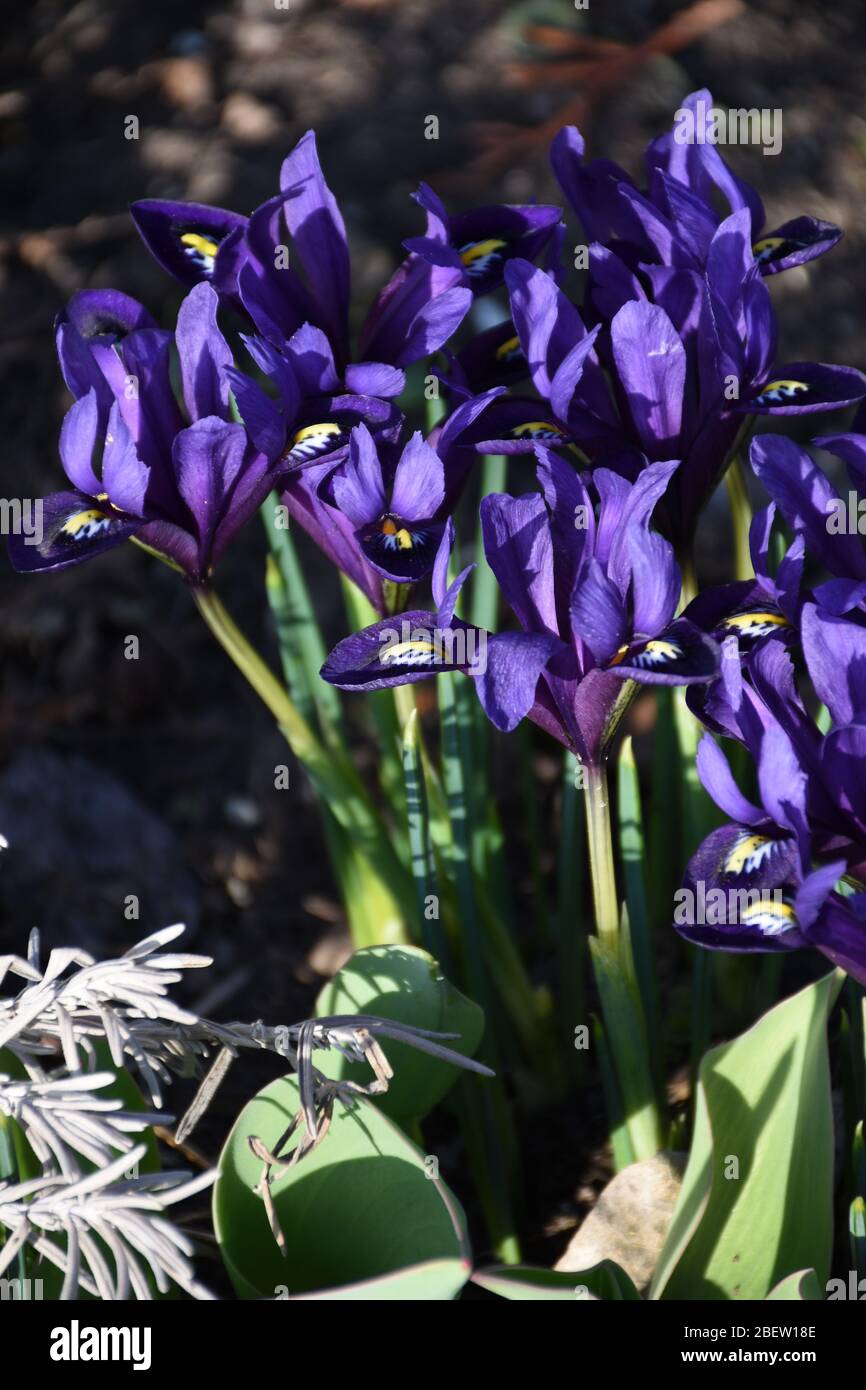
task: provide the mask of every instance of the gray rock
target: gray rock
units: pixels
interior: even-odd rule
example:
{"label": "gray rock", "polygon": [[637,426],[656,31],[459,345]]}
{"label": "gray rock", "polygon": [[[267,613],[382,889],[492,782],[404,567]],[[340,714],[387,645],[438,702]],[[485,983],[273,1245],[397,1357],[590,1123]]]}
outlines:
{"label": "gray rock", "polygon": [[[0,948],[23,952],[30,927],[39,926],[47,946],[79,944],[97,955],[130,945],[152,929],[182,920],[193,932],[201,916],[198,886],[183,862],[182,851],[173,830],[112,775],[89,760],[44,749],[29,749],[19,752],[0,775],[0,830],[10,845],[0,857]],[[138,899],[138,920],[128,915],[130,895]]]}
{"label": "gray rock", "polygon": [[587,1270],[605,1258],[612,1260],[627,1272],[638,1289],[643,1290],[649,1285],[668,1230],[680,1187],[686,1160],[685,1154],[664,1152],[627,1167],[607,1184],[594,1207],[572,1239],[565,1253],[556,1264],[555,1269],[571,1272]]}

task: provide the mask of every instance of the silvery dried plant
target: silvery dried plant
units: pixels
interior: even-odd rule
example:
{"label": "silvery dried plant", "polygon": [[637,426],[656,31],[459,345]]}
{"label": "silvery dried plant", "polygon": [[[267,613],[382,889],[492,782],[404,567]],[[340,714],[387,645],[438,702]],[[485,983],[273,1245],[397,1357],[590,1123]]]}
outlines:
{"label": "silvery dried plant", "polygon": [[[173,1283],[195,1298],[213,1297],[194,1277],[192,1241],[164,1215],[167,1208],[211,1185],[215,1169],[191,1177],[185,1172],[138,1173],[138,1165],[147,1148],[134,1137],[172,1118],[162,1111],[164,1089],[174,1075],[196,1076],[210,1063],[196,1098],[176,1132],[175,1143],[182,1144],[212,1098],[230,1062],[241,1048],[264,1048],[284,1057],[298,1074],[301,1106],[293,1125],[276,1147],[278,1154],[296,1128],[304,1132],[289,1161],[297,1162],[325,1137],[335,1101],[385,1092],[393,1073],[378,1038],[393,1038],[460,1066],[489,1075],[486,1068],[441,1044],[455,1035],[439,1034],[368,1015],[334,1016],[286,1026],[213,1022],[177,1005],[167,994],[185,970],[210,966],[210,957],[162,950],[185,930],[178,924],[149,935],[117,959],[99,962],[82,949],[56,949],[41,970],[38,932],[31,933],[27,957],[0,956],[0,990],[11,976],[25,981],[18,993],[0,997],[0,1116],[15,1120],[42,1168],[42,1176],[25,1181],[0,1181],[0,1225],[9,1233],[0,1250],[0,1276],[27,1246],[63,1271],[62,1299],[75,1299],[82,1290],[105,1299],[151,1298],[153,1285],[162,1293]],[[103,1094],[115,1074],[98,1063],[97,1044],[105,1041],[114,1066],[134,1071],[152,1108],[127,1111],[119,1098]],[[313,1065],[313,1052],[334,1048],[351,1061],[367,1061],[374,1075],[370,1085],[326,1079]],[[266,1171],[261,1193],[268,1208],[270,1168],[286,1162],[261,1148]]]}

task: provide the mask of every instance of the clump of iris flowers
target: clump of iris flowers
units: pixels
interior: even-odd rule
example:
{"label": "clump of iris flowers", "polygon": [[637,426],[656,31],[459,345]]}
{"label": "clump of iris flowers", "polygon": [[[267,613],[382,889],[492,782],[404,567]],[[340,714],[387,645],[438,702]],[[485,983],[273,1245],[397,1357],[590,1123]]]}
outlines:
{"label": "clump of iris flowers", "polygon": [[[606,770],[622,717],[641,687],[657,687],[660,739],[681,774],[682,820],[696,807],[694,772],[727,821],[711,830],[691,824],[675,875],[688,902],[718,892],[735,906],[721,919],[675,911],[673,927],[692,945],[739,954],[812,948],[866,983],[866,555],[856,522],[866,479],[866,414],[805,446],[769,431],[778,417],[793,434],[804,416],[843,410],[866,399],[866,377],[850,366],[792,360],[779,348],[773,277],[831,251],[842,231],[817,217],[798,216],[769,231],[759,195],[732,172],[700,123],[713,108],[708,92],[693,93],[681,109],[698,127],[691,142],[670,132],[649,144],[642,181],[606,160],[586,160],[582,135],[570,128],[555,138],[550,158],[568,206],[494,204],[452,212],[426,184],[415,195],[427,225],[395,251],[393,273],[354,326],[350,242],[309,132],[282,163],[278,191],[248,216],[202,205],[146,199],[131,211],[148,250],[185,291],[173,330],[162,329],[144,306],[114,289],[77,293],[57,319],[57,355],[72,399],[58,448],[68,484],[42,501],[42,534],[10,537],[11,562],[24,572],[67,568],[129,540],[179,570],[216,637],[269,709],[313,781],[355,941],[420,941],[464,965],[473,996],[492,1004],[490,1037],[518,1000],[520,1042],[547,1066],[553,1052],[522,957],[495,916],[498,823],[484,719],[506,735],[528,720],[567,751],[562,826],[576,824],[574,768],[582,769],[595,932],[588,935],[603,1024],[598,1035],[614,1130],[628,1161],[657,1153],[669,1133],[646,1044],[653,1034],[649,913],[640,893],[639,775],[621,763],[618,797],[638,809],[619,825],[627,913],[620,895]],[[268,588],[286,681],[282,683],[237,628],[211,587],[223,554],[260,510],[269,535]],[[737,553],[730,583],[701,588],[694,561],[697,521],[727,474]],[[347,621],[328,651],[293,537],[275,540],[278,512],[307,535],[341,579]],[[375,787],[357,769],[338,694],[390,691],[369,703],[380,759]],[[412,686],[439,674],[441,759],[432,759]],[[334,1094],[303,1067],[302,1108],[311,1146]],[[295,1040],[299,1057],[316,1041],[371,1057],[338,1017],[330,1034],[306,1028]],[[585,278],[577,288],[564,252],[572,213],[585,235]],[[844,462],[852,488],[846,503],[813,455],[820,448]],[[563,889],[558,922],[566,960],[578,971],[568,928],[583,910]],[[492,1110],[476,1132],[490,1173],[497,1167]],[[394,1039],[436,1052],[430,1031],[391,1029]],[[746,470],[770,498],[752,518]],[[723,742],[741,746],[730,763]]]}

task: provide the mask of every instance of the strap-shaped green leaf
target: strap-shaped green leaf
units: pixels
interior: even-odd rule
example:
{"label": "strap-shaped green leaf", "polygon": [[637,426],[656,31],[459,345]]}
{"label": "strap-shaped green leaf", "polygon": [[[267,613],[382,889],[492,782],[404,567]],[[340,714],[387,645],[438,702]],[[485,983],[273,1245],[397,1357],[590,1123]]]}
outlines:
{"label": "strap-shaped green leaf", "polygon": [[792,1271],[814,1269],[821,1287],[827,1284],[832,1244],[833,1133],[826,1023],[842,979],[836,971],[777,1005],[741,1036],[708,1052],[700,1065],[693,1144],[681,1191],[651,1290],[652,1299],[763,1299]]}

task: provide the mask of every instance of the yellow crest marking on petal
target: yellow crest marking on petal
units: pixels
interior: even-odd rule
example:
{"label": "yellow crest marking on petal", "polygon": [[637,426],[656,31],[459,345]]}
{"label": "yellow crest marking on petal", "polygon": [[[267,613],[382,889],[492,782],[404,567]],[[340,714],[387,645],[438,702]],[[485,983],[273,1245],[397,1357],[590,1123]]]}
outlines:
{"label": "yellow crest marking on petal", "polygon": [[83,540],[93,539],[110,526],[111,519],[107,514],[95,508],[89,508],[73,514],[66,519],[61,528],[60,534],[64,537],[75,542]]}
{"label": "yellow crest marking on petal", "polygon": [[515,335],[505,341],[497,347],[495,354],[495,358],[501,361],[520,351],[520,344],[519,337]]}
{"label": "yellow crest marking on petal", "polygon": [[763,627],[787,627],[792,626],[783,615],[767,611],[760,611],[756,610],[728,616],[724,621],[723,626],[743,631],[747,633]]}
{"label": "yellow crest marking on petal", "polygon": [[438,644],[429,640],[415,639],[395,644],[385,649],[381,655],[381,663],[385,665],[411,665],[434,664],[445,659],[444,649]]}
{"label": "yellow crest marking on petal", "polygon": [[794,907],[787,901],[762,900],[745,906],[740,914],[741,925],[753,926],[766,935],[778,935],[798,925]]}
{"label": "yellow crest marking on petal", "polygon": [[304,461],[314,458],[318,454],[328,451],[329,445],[335,443],[342,433],[340,425],[333,422],[321,422],[301,428],[293,437],[286,456]]}
{"label": "yellow crest marking on petal", "polygon": [[675,660],[682,654],[679,646],[672,642],[660,639],[654,639],[648,642],[640,655],[644,655],[659,660]]}
{"label": "yellow crest marking on petal", "polygon": [[754,244],[752,248],[753,254],[757,257],[776,250],[785,244],[785,238],[779,237],[768,237],[760,240]]}
{"label": "yellow crest marking on petal", "polygon": [[193,232],[187,232],[180,235],[181,244],[205,258],[212,259],[216,256],[218,249],[218,243],[208,236]]}
{"label": "yellow crest marking on petal", "polygon": [[556,426],[548,422],[540,421],[532,421],[512,428],[511,435],[515,438],[536,438],[540,439],[560,437],[565,433]]}
{"label": "yellow crest marking on petal", "polygon": [[755,399],[756,404],[776,403],[785,399],[792,399],[799,394],[809,393],[809,384],[793,380],[781,379],[767,383]]}
{"label": "yellow crest marking on petal", "polygon": [[459,254],[464,265],[468,268],[483,258],[487,258],[507,247],[507,242],[503,240],[494,238],[489,238],[475,242],[471,242],[461,248]]}
{"label": "yellow crest marking on petal", "polygon": [[768,837],[756,834],[743,836],[735,843],[724,862],[724,871],[733,874],[749,872],[758,867],[762,859],[772,854],[772,847],[777,843]]}
{"label": "yellow crest marking on petal", "polygon": [[296,432],[293,438],[293,444],[298,444],[306,441],[314,437],[326,438],[340,433],[340,425],[331,422],[320,423],[305,427]]}

